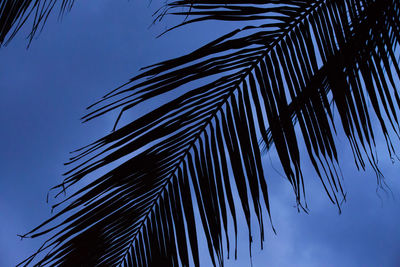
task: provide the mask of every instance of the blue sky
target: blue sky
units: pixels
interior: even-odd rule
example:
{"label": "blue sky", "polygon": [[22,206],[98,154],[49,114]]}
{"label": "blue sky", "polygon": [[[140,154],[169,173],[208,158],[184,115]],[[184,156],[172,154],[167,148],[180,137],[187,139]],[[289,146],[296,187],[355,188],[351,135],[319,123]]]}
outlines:
{"label": "blue sky", "polygon": [[[227,26],[194,25],[190,28],[176,30],[158,39],[154,39],[165,27],[173,25],[173,21],[163,22],[149,29],[152,19],[151,15],[160,2],[154,2],[148,7],[146,1],[122,1],[98,0],[95,5],[78,0],[72,11],[59,23],[53,15],[43,31],[27,51],[23,31],[6,47],[0,49],[0,84],[3,102],[0,106],[1,139],[0,166],[0,266],[12,266],[35,251],[43,240],[37,239],[20,241],[17,235],[27,232],[50,215],[50,206],[45,202],[47,190],[61,181],[63,172],[68,169],[62,164],[68,160],[68,152],[100,137],[112,129],[115,113],[92,122],[80,124],[79,119],[85,112],[85,108],[108,91],[123,83],[136,74],[141,67],[188,52],[224,32]],[[400,266],[400,182],[399,178],[400,162],[392,163],[384,151],[385,143],[378,143],[380,166],[393,193],[394,199],[385,195],[381,190],[376,193],[376,178],[370,168],[365,172],[357,172],[345,138],[339,135],[339,148],[348,201],[343,205],[343,213],[339,216],[336,208],[330,203],[310,166],[305,163],[304,172],[307,181],[310,214],[298,213],[290,186],[271,166],[278,167],[279,163],[273,153],[264,155],[266,177],[270,186],[273,221],[278,233],[274,235],[266,222],[267,235],[264,250],[260,250],[256,239],[253,249],[253,266]],[[239,260],[227,262],[227,266],[250,266],[245,224],[242,220],[243,230],[239,234]],[[203,265],[208,267],[207,250],[202,246]]]}

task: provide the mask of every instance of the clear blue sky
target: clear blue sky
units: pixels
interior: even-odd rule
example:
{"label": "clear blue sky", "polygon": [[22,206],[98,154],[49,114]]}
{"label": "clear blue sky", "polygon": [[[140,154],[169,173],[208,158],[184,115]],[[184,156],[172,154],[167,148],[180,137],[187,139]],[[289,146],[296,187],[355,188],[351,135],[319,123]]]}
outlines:
{"label": "clear blue sky", "polygon": [[[175,31],[159,39],[154,39],[165,27],[174,25],[172,21],[159,23],[156,27],[148,28],[152,21],[151,14],[161,3],[155,1],[148,9],[146,1],[125,1],[97,0],[95,4],[77,0],[73,10],[58,23],[53,15],[43,31],[27,51],[24,34],[19,34],[9,46],[0,49],[0,82],[2,101],[0,108],[0,171],[0,267],[12,266],[34,252],[43,240],[29,240],[20,241],[17,235],[27,232],[50,215],[50,206],[45,203],[47,189],[61,181],[61,174],[68,169],[62,165],[68,160],[68,152],[100,137],[112,129],[114,114],[83,125],[79,121],[86,107],[109,90],[114,88],[138,73],[139,68],[189,51],[224,32],[225,26],[196,25],[192,27]],[[341,136],[339,146],[348,202],[343,205],[343,213],[339,216],[336,207],[331,205],[309,165],[304,164],[304,174],[308,182],[309,215],[297,212],[290,186],[271,166],[278,167],[279,163],[273,154],[264,156],[266,174],[270,187],[273,221],[278,233],[274,235],[266,222],[267,235],[263,251],[259,249],[257,238],[253,248],[253,266],[400,266],[400,163],[392,164],[385,153],[380,153],[380,166],[394,195],[394,200],[380,191],[382,201],[376,192],[376,178],[370,169],[366,172],[357,172],[345,138]],[[242,220],[243,230],[239,236],[239,261],[228,261],[227,266],[249,266],[246,226]],[[203,266],[209,266],[207,250],[202,246]],[[384,143],[379,143],[378,150],[384,150]]]}

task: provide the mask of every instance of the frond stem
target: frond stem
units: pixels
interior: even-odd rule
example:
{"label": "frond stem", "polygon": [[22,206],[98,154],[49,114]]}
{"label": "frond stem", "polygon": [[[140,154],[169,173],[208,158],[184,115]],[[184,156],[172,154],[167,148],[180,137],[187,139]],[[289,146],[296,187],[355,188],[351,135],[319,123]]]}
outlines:
{"label": "frond stem", "polygon": [[[326,0],[321,0],[313,5],[300,16],[292,22],[290,26],[271,44],[268,47],[251,65],[247,68],[239,79],[236,85],[231,89],[230,93],[225,96],[221,101],[220,105],[216,108],[215,112],[206,119],[204,123],[200,128],[198,132],[194,137],[192,141],[188,144],[187,148],[183,153],[181,157],[175,165],[163,185],[159,194],[161,196],[166,190],[171,181],[171,178],[178,169],[179,167],[186,158],[201,135],[212,122],[215,117],[217,116],[218,112],[222,112],[222,108],[227,102],[230,97],[234,94],[236,90],[240,89],[240,86],[244,80],[254,69],[261,61],[278,43],[282,41],[287,34],[291,32],[300,21],[302,21],[324,2]],[[131,242],[126,252],[117,266],[121,266],[123,261],[131,249],[136,238],[147,221],[150,215],[160,198],[159,197],[154,200],[145,216],[143,218],[139,226],[137,231],[133,237]]]}

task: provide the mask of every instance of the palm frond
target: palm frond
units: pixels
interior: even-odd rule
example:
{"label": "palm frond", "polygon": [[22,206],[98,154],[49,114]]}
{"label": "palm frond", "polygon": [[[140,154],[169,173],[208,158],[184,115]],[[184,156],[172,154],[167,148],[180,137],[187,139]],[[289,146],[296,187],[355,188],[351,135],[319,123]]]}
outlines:
{"label": "palm frond", "polygon": [[[264,238],[263,209],[270,215],[267,184],[264,176],[259,141],[260,136],[268,149],[274,144],[284,171],[292,186],[299,207],[307,208],[298,144],[304,141],[310,159],[331,201],[340,207],[340,195],[345,195],[339,180],[338,159],[335,142],[335,123],[332,112],[338,110],[341,124],[352,148],[357,166],[364,169],[365,157],[380,175],[374,155],[375,138],[367,102],[371,101],[373,112],[379,120],[391,155],[396,153],[390,140],[390,130],[397,134],[399,130],[397,112],[400,102],[396,87],[400,72],[397,62],[399,38],[400,12],[399,2],[392,0],[369,0],[359,1],[333,0],[293,1],[191,0],[170,2],[160,15],[170,13],[189,17],[183,24],[206,20],[243,21],[252,24],[233,31],[187,55],[150,66],[123,86],[111,92],[90,108],[91,112],[83,118],[86,122],[114,109],[122,109],[115,126],[123,113],[144,103],[160,98],[166,93],[178,91],[180,95],[138,118],[97,141],[77,151],[69,164],[75,163],[62,184],[53,188],[64,191],[94,171],[129,155],[124,163],[83,187],[55,207],[64,204],[64,208],[24,237],[34,237],[54,233],[37,253],[21,264],[30,264],[38,254],[42,255],[37,263],[41,265],[138,266],[188,266],[191,257],[195,266],[199,266],[195,214],[197,209],[206,238],[210,255],[214,265],[223,265],[224,251],[231,252],[228,220],[232,218],[235,241],[234,249],[236,257],[237,243],[236,205],[238,201],[244,212],[251,242],[252,209],[260,227],[261,244]],[[234,201],[235,190],[241,200]],[[59,220],[59,224],[53,227],[48,226]],[[299,131],[294,127],[297,121],[299,125]]]}
{"label": "palm frond", "polygon": [[[27,21],[32,20],[32,29],[28,36],[29,43],[31,41],[38,30],[40,31],[58,0],[0,0],[0,45],[4,45],[7,44]],[[72,8],[74,0],[61,0],[60,13],[61,16],[66,10],[68,10]]]}

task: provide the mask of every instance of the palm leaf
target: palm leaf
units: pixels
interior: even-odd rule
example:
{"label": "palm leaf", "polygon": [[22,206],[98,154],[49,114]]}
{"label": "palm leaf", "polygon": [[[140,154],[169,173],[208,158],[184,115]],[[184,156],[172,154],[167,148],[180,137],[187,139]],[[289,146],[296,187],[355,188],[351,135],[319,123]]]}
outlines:
{"label": "palm leaf", "polygon": [[[55,0],[0,0],[0,45],[3,45],[9,42],[29,19],[33,20],[32,23],[32,28],[28,36],[29,42],[31,42],[36,32],[42,28],[55,5],[59,1]],[[72,8],[74,0],[62,0],[60,8],[60,17],[66,11]]]}
{"label": "palm leaf", "polygon": [[[373,113],[378,119],[391,156],[395,152],[390,140],[390,132],[398,133],[397,111],[400,103],[396,85],[400,72],[397,62],[399,37],[400,11],[399,4],[395,0],[357,1],[333,0],[291,1],[192,0],[171,2],[159,13],[161,17],[170,13],[189,17],[181,25],[208,20],[239,21],[250,24],[233,31],[187,55],[150,66],[123,86],[111,92],[93,105],[84,120],[90,120],[112,110],[121,109],[114,132],[75,152],[70,164],[76,164],[66,175],[64,182],[54,188],[62,192],[96,170],[129,156],[125,162],[72,194],[64,201],[53,207],[64,206],[54,216],[24,236],[33,237],[53,233],[37,253],[20,264],[30,264],[39,254],[38,265],[173,266],[188,266],[191,257],[195,266],[199,266],[195,214],[197,209],[213,264],[222,266],[225,252],[231,252],[228,217],[232,219],[235,236],[235,257],[237,248],[236,205],[240,204],[244,212],[251,242],[253,211],[260,227],[261,243],[263,239],[263,219],[265,207],[270,217],[267,184],[265,180],[259,143],[260,135],[267,149],[274,144],[284,171],[292,186],[299,207],[306,209],[304,182],[300,164],[299,140],[305,144],[311,161],[331,201],[340,207],[340,195],[344,196],[338,173],[338,157],[334,140],[335,132],[334,109],[340,114],[340,122],[352,148],[357,166],[364,169],[366,158],[380,176],[374,155],[375,137],[370,117]],[[116,126],[122,114],[172,92],[177,92],[178,96],[120,128]],[[234,202],[235,189],[240,198]],[[372,112],[368,108],[368,100],[372,105]],[[297,121],[300,129],[294,128]]]}

